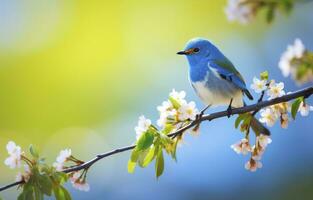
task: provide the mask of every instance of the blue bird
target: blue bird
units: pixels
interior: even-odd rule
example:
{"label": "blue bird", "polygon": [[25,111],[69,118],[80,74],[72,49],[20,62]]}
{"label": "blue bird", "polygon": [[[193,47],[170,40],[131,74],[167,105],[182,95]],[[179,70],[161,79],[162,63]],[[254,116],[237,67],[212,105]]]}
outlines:
{"label": "blue bird", "polygon": [[[244,104],[243,98],[245,94],[252,101],[253,97],[247,88],[244,80],[241,74],[236,69],[232,63],[223,54],[219,49],[208,40],[201,38],[196,38],[189,41],[183,51],[176,52],[177,54],[186,56],[189,63],[189,79],[193,88],[202,101],[208,106],[219,106],[228,105],[228,116],[230,116],[232,107],[242,107]],[[258,120],[253,117],[251,124],[252,129],[256,132],[268,135],[270,134],[269,130],[261,124]]]}

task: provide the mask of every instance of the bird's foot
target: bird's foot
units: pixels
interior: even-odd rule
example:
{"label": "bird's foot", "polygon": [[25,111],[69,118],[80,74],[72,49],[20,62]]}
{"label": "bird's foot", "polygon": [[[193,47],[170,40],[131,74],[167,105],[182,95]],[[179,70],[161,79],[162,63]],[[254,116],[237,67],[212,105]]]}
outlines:
{"label": "bird's foot", "polygon": [[195,120],[197,121],[201,119],[205,113],[205,112],[211,105],[212,104],[208,105],[207,105],[200,113],[196,115],[196,119]]}
{"label": "bird's foot", "polygon": [[232,107],[230,105],[227,109],[227,116],[229,119],[232,114]]}
{"label": "bird's foot", "polygon": [[200,123],[201,123],[200,119],[202,118],[205,113],[205,112],[211,105],[212,104],[208,105],[207,105],[200,113],[196,115],[196,117],[195,121],[197,121],[198,122],[193,129],[194,132],[197,132],[200,127]]}
{"label": "bird's foot", "polygon": [[233,97],[230,101],[230,103],[227,109],[227,116],[229,119],[232,114],[232,105]]}

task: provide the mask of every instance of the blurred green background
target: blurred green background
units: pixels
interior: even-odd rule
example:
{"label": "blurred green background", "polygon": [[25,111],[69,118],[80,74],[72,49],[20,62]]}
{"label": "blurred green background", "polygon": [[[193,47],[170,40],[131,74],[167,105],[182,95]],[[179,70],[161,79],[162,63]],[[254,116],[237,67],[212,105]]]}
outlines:
{"label": "blurred green background", "polygon": [[[253,76],[267,68],[274,79],[283,80],[277,65],[280,55],[295,37],[299,37],[313,50],[313,7],[312,3],[297,5],[290,17],[280,15],[273,24],[267,26],[261,16],[252,25],[244,26],[229,23],[223,11],[227,1],[214,0],[130,1],[124,0],[112,1],[54,0],[38,1],[0,0],[0,148],[0,161],[6,158],[5,144],[11,139],[26,149],[30,143],[38,146],[51,164],[61,149],[70,147],[76,157],[88,160],[98,153],[132,143],[135,138],[133,129],[140,114],[144,114],[153,119],[157,119],[157,112],[155,108],[164,99],[172,88],[187,91],[189,100],[196,100],[199,108],[202,107],[189,85],[187,77],[187,62],[174,54],[183,47],[188,39],[200,36],[208,38],[219,46],[235,64],[250,85]],[[249,195],[257,195],[256,199],[312,199],[313,174],[312,170],[313,162],[312,136],[308,134],[308,127],[313,118],[308,117],[293,123],[288,131],[275,127],[273,131],[273,152],[267,152],[263,169],[256,173],[247,173],[243,167],[245,160],[232,152],[229,146],[241,137],[232,127],[233,120],[218,120],[203,127],[203,134],[198,138],[187,138],[187,146],[180,149],[178,164],[168,160],[166,174],[158,181],[154,180],[152,168],[137,171],[135,175],[127,175],[126,168],[128,153],[104,160],[91,169],[88,181],[91,185],[91,191],[87,194],[73,190],[74,199],[145,199],[149,198],[154,199],[251,199]],[[2,185],[13,180],[16,173],[0,164],[0,181]],[[14,199],[17,193],[15,188],[0,194],[4,199]],[[297,89],[292,81],[286,79],[287,91]],[[304,130],[301,136],[292,133],[299,131],[300,126]],[[295,163],[304,162],[305,158],[306,165],[298,168]],[[295,141],[299,146],[298,154],[292,145]]]}

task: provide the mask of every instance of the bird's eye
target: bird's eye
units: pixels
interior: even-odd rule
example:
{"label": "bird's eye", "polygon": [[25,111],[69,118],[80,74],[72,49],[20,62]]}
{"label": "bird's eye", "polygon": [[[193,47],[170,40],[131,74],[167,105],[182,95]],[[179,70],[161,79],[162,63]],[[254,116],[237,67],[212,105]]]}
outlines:
{"label": "bird's eye", "polygon": [[194,48],[193,51],[195,53],[199,52],[201,50],[198,48]]}

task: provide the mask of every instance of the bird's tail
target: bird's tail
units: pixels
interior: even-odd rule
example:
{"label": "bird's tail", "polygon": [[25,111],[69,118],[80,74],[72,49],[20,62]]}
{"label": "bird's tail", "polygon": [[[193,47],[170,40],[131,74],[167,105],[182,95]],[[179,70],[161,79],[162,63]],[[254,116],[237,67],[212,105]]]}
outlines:
{"label": "bird's tail", "polygon": [[251,120],[251,126],[252,130],[256,133],[267,135],[269,136],[270,135],[270,131],[257,119],[253,116]]}

